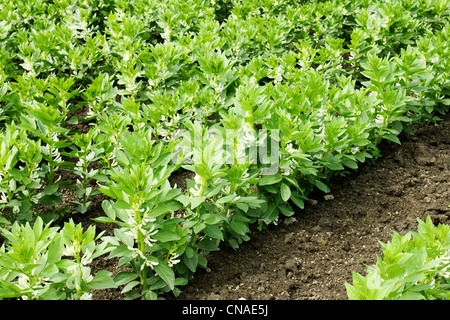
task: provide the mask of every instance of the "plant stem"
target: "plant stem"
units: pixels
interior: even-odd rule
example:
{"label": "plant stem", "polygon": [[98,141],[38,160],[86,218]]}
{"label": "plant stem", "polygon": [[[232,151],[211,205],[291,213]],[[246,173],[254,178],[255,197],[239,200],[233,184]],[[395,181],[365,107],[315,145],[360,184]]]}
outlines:
{"label": "plant stem", "polygon": [[[142,254],[145,255],[145,244],[143,235],[141,231],[139,229],[138,231],[138,246],[139,252],[140,250]],[[146,292],[147,288],[147,270],[144,266],[140,275],[140,277],[141,279],[143,292]]]}
{"label": "plant stem", "polygon": [[[145,241],[144,236],[139,228],[137,231],[137,235],[138,249],[142,254],[142,256],[145,256]],[[146,292],[147,288],[147,269],[144,267],[140,273],[140,277],[142,285],[142,293]],[[137,225],[139,225],[142,223],[142,219],[139,208],[140,208],[140,204],[134,211],[134,215],[136,220]],[[145,261],[142,262],[145,264]]]}
{"label": "plant stem", "polygon": [[[78,250],[77,250],[76,257],[78,273],[80,284],[81,287],[82,276],[81,263],[80,251]],[[79,287],[76,288],[76,293],[77,295],[76,300],[80,300],[81,294],[81,288]]]}
{"label": "plant stem", "polygon": [[53,152],[53,146],[51,142],[53,142],[52,139],[53,131],[49,129],[48,135],[48,139],[49,143],[47,144],[49,160],[48,164],[49,176],[49,181],[50,185],[53,185],[54,175],[53,160],[52,156]]}
{"label": "plant stem", "polygon": [[88,181],[87,174],[87,169],[88,165],[86,157],[82,160],[84,161],[83,166],[83,186],[84,190],[83,197],[83,207],[86,207],[87,199],[86,193]]}

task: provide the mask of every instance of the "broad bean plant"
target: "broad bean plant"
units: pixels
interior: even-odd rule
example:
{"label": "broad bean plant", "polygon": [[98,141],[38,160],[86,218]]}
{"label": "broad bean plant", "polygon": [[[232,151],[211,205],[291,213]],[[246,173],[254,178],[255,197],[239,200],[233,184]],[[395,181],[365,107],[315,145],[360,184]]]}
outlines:
{"label": "broad bean plant", "polygon": [[435,226],[429,215],[425,221],[418,219],[417,232],[411,231],[402,236],[394,231],[392,238],[388,243],[381,243],[384,258],[378,257],[376,264],[367,267],[367,273],[365,277],[353,271],[353,284],[345,283],[348,298],[352,300],[446,300],[450,299],[449,290],[449,270],[450,264],[449,245],[450,226],[441,224]]}
{"label": "broad bean plant", "polygon": [[[400,143],[399,133],[411,131],[414,124],[439,121],[450,105],[449,59],[450,0],[409,1],[341,0],[284,1],[202,0],[110,0],[0,1],[0,266],[1,298],[54,299],[79,299],[92,297],[89,290],[117,286],[128,299],[157,299],[167,292],[177,296],[199,268],[206,268],[208,254],[226,245],[236,249],[254,233],[302,210],[312,191],[329,192],[329,178],[356,170],[361,163],[373,163],[380,156],[379,145],[382,141]],[[104,269],[90,276],[89,262],[105,253],[126,270],[114,275]],[[89,215],[100,209],[102,216],[95,215],[95,221],[115,226],[111,233],[97,235],[91,225],[73,224],[73,215]]]}

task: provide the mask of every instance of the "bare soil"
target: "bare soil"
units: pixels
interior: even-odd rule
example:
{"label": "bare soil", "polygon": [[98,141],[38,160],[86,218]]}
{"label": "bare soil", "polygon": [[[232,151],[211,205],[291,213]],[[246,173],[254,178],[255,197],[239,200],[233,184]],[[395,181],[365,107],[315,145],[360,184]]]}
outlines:
{"label": "bare soil", "polygon": [[[373,165],[363,165],[357,171],[343,177],[336,177],[329,182],[331,192],[327,194],[315,193],[304,209],[277,225],[253,234],[250,241],[243,243],[237,251],[226,247],[209,255],[208,268],[199,270],[177,298],[167,294],[166,299],[217,300],[251,299],[256,300],[276,299],[289,300],[346,300],[347,296],[344,284],[352,281],[352,270],[365,275],[366,265],[375,264],[377,255],[382,255],[379,241],[389,242],[393,231],[403,234],[417,230],[417,219],[425,220],[429,214],[435,223],[450,223],[450,115],[446,115],[441,123],[416,127],[414,135],[401,134],[401,145],[383,143],[381,147],[382,157]],[[105,258],[94,261],[93,270],[107,269],[115,273],[119,271],[116,261]],[[123,299],[119,290],[101,290],[94,292],[94,299],[112,300]],[[100,205],[81,216],[84,221],[101,214],[102,210]],[[97,230],[106,230],[112,226],[102,224]]]}

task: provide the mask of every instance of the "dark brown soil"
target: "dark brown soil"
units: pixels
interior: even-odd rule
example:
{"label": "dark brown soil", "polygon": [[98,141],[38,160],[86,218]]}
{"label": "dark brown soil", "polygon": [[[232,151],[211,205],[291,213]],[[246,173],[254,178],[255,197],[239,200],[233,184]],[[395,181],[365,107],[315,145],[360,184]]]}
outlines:
{"label": "dark brown soil", "polygon": [[[364,165],[356,172],[344,177],[337,177],[328,183],[332,190],[328,195],[315,194],[305,208],[276,226],[270,226],[267,230],[253,234],[251,240],[241,245],[237,251],[227,248],[210,254],[207,269],[198,271],[177,299],[209,300],[218,299],[232,299],[334,300],[347,299],[344,283],[352,283],[352,270],[365,275],[365,266],[376,263],[376,256],[381,254],[381,248],[378,241],[389,242],[394,231],[404,234],[408,231],[417,231],[417,218],[424,220],[429,214],[435,223],[450,223],[450,115],[437,125],[428,125],[417,128],[414,135],[401,134],[402,145],[382,144],[382,157],[373,165]],[[120,290],[102,290],[94,293],[94,299],[121,299]],[[98,259],[92,269],[108,269],[117,273],[116,261]]]}

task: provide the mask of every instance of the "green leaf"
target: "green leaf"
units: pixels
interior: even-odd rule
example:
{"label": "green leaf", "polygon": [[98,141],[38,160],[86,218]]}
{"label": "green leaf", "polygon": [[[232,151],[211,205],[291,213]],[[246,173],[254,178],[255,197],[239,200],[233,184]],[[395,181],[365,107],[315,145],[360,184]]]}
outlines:
{"label": "green leaf", "polygon": [[411,291],[407,291],[400,296],[399,300],[425,300],[425,297],[421,294],[418,292]]}
{"label": "green leaf", "polygon": [[157,300],[158,295],[157,294],[155,291],[148,290],[144,295],[144,298],[147,300]]}
{"label": "green leaf", "polygon": [[260,208],[265,202],[266,204],[266,200],[259,198],[255,196],[248,196],[246,197],[240,197],[237,201],[237,203],[243,203],[247,204],[250,208]]}
{"label": "green leaf", "polygon": [[207,238],[205,238],[203,239],[197,243],[197,247],[200,249],[206,250],[209,251],[215,251],[219,250],[218,246],[216,245],[214,241]]}
{"label": "green leaf", "polygon": [[188,284],[188,279],[184,278],[176,278],[175,281],[175,285],[178,286],[183,286]]}
{"label": "green leaf", "polygon": [[116,284],[116,285],[121,286],[119,285],[124,285],[137,278],[139,276],[136,273],[128,271],[121,271],[113,279]]}
{"label": "green leaf", "polygon": [[183,261],[184,263],[188,268],[190,270],[193,272],[195,272],[197,268],[198,264],[198,254],[196,250],[192,250],[192,255],[190,256],[187,254],[183,255]]}
{"label": "green leaf", "polygon": [[[132,281],[128,283],[127,284],[122,290],[121,293],[124,294],[129,292],[135,287],[141,283],[138,281]],[[135,298],[137,298],[135,293],[130,296],[133,296]]]}
{"label": "green leaf", "polygon": [[175,274],[173,270],[168,265],[161,261],[158,264],[153,267],[156,274],[164,280],[164,281],[169,287],[172,291],[174,289],[175,279]]}
{"label": "green leaf", "polygon": [[56,263],[59,259],[60,261],[64,248],[63,239],[59,236],[55,236],[52,243],[50,245],[48,249],[48,252],[47,263],[50,264]]}
{"label": "green leaf", "polygon": [[130,205],[130,204],[123,200],[118,200],[113,204],[114,208],[126,210],[128,210],[132,208]]}
{"label": "green leaf", "polygon": [[355,170],[358,169],[358,165],[356,161],[348,158],[349,157],[343,157],[342,160],[343,165],[345,165],[345,166]]}
{"label": "green leaf", "polygon": [[112,223],[116,220],[114,220],[108,217],[99,217],[97,218],[93,218],[92,220],[96,222],[105,223]]}
{"label": "green leaf", "polygon": [[280,188],[281,194],[281,196],[284,202],[288,201],[291,196],[291,191],[289,187],[284,183],[282,183]]}
{"label": "green leaf", "polygon": [[385,134],[387,135],[383,135],[383,138],[400,145],[401,143],[401,142],[397,136],[392,134]]}
{"label": "green leaf", "polygon": [[322,191],[326,193],[329,193],[330,192],[330,188],[325,184],[322,182],[318,180],[315,180],[314,184]]}
{"label": "green leaf", "polygon": [[47,206],[52,207],[62,203],[60,196],[53,194],[49,194],[51,195],[45,195],[40,198],[39,201],[41,204]]}
{"label": "green leaf", "polygon": [[44,188],[44,194],[47,195],[51,195],[55,194],[58,190],[59,186],[57,185],[49,185]]}
{"label": "green leaf", "polygon": [[174,200],[172,200],[158,205],[155,209],[151,210],[151,211],[149,215],[151,217],[157,217],[161,215],[163,215],[167,213],[176,211],[182,207],[182,203],[179,203],[181,202]]}
{"label": "green leaf", "polygon": [[220,214],[209,213],[201,215],[201,219],[203,220],[205,224],[214,225],[216,225],[223,221],[227,220],[227,218]]}
{"label": "green leaf", "polygon": [[284,176],[283,180],[286,180],[287,181],[292,185],[299,189],[300,189],[300,187],[297,181],[298,180],[296,180],[289,176]]}
{"label": "green leaf", "polygon": [[134,239],[130,236],[126,234],[125,233],[122,229],[114,229],[114,235],[123,243],[128,247],[134,247]]}
{"label": "green leaf", "polygon": [[116,288],[118,287],[117,283],[111,278],[112,272],[105,270],[100,270],[95,276],[88,284],[89,289],[97,289],[97,290],[101,289]]}
{"label": "green leaf", "polygon": [[198,234],[203,231],[203,230],[206,226],[206,224],[201,222],[199,222],[195,224],[192,229],[196,235],[197,234]]}
{"label": "green leaf", "polygon": [[21,204],[19,200],[15,199],[11,200],[6,206],[6,207],[10,207],[12,208],[16,207],[16,208],[21,206]]}
{"label": "green leaf", "polygon": [[180,235],[174,232],[167,230],[161,229],[163,230],[159,230],[153,237],[155,239],[159,241],[164,242],[176,241],[181,239]]}
{"label": "green leaf", "polygon": [[12,223],[4,217],[5,216],[0,215],[0,224],[4,224],[8,225]]}
{"label": "green leaf", "polygon": [[278,205],[278,207],[279,211],[280,210],[282,214],[289,217],[290,216],[292,216],[295,212],[289,204],[282,204]]}
{"label": "green leaf", "polygon": [[242,214],[234,214],[232,218],[235,221],[247,222],[251,222],[251,220],[246,216]]}
{"label": "green leaf", "polygon": [[25,294],[26,293],[32,291],[30,290],[24,290],[13,284],[4,280],[0,279],[0,299],[9,298],[14,298],[19,297]]}
{"label": "green leaf", "polygon": [[238,203],[240,202],[236,203],[236,206],[243,211],[246,212],[248,211],[249,207],[248,205],[244,203]]}
{"label": "green leaf", "polygon": [[294,202],[294,204],[298,207],[302,209],[304,209],[304,200],[302,196],[296,192],[292,192],[290,199]]}
{"label": "green leaf", "polygon": [[79,120],[78,122],[79,119],[76,117],[72,116],[71,118],[67,120],[67,123],[73,125],[74,125],[78,124]]}
{"label": "green leaf", "polygon": [[111,202],[107,200],[104,200],[102,203],[102,208],[103,210],[109,218],[113,221],[115,221],[116,217],[116,211]]}
{"label": "green leaf", "polygon": [[191,209],[194,209],[204,202],[205,202],[206,198],[207,197],[200,196],[193,198],[191,201]]}
{"label": "green leaf", "polygon": [[230,224],[232,230],[239,234],[244,235],[248,232],[248,227],[247,223],[240,221],[232,220]]}
{"label": "green leaf", "polygon": [[261,185],[262,186],[275,184],[281,181],[283,178],[281,174],[278,173],[274,175],[266,175],[262,176],[261,180],[259,181],[259,185]]}
{"label": "green leaf", "polygon": [[226,203],[232,200],[237,196],[233,195],[227,195],[229,196],[224,196],[218,199],[215,203],[218,204]]}
{"label": "green leaf", "polygon": [[264,219],[271,222],[272,221],[274,221],[278,216],[279,211],[277,207],[273,204],[269,204],[266,211],[264,213]]}
{"label": "green leaf", "polygon": [[207,225],[204,229],[203,231],[206,236],[217,239],[224,240],[222,231],[221,230],[219,226],[215,225]]}

